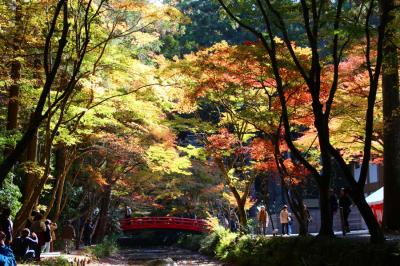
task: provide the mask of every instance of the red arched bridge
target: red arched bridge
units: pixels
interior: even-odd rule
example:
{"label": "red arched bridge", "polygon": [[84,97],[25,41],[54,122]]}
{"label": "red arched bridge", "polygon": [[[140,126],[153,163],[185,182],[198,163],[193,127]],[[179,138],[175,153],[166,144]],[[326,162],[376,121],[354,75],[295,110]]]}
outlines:
{"label": "red arched bridge", "polygon": [[139,218],[128,218],[120,220],[120,226],[123,231],[129,231],[149,229],[171,229],[187,231],[198,232],[208,232],[209,228],[208,224],[206,220],[174,217],[141,217]]}

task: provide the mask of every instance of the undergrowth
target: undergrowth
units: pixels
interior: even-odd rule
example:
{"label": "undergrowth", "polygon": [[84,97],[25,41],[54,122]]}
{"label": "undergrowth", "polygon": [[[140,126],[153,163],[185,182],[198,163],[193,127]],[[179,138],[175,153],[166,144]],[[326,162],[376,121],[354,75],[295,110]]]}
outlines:
{"label": "undergrowth", "polygon": [[319,266],[348,266],[346,265],[359,266],[373,265],[380,266],[396,266],[400,265],[399,245],[387,244],[378,245],[351,239],[346,239],[315,237],[278,237],[266,238],[268,237],[233,233],[221,227],[216,227],[210,234],[201,240],[201,245],[200,252],[213,256],[223,261],[233,263],[236,265],[262,265]]}
{"label": "undergrowth", "polygon": [[40,263],[40,266],[69,266],[71,265],[69,261],[64,257],[60,256],[60,257],[51,258],[44,260],[43,259]]}
{"label": "undergrowth", "polygon": [[88,252],[97,258],[101,258],[108,257],[114,254],[119,250],[117,242],[118,237],[116,236],[106,236],[102,243],[100,243],[94,246],[88,247]]}

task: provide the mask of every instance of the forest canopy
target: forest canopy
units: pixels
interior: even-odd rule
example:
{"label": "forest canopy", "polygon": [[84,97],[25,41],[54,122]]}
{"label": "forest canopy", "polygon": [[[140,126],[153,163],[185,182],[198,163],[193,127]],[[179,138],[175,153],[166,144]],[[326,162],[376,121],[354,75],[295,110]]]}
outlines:
{"label": "forest canopy", "polygon": [[[351,197],[366,222],[373,241],[383,242],[383,233],[364,197],[370,164],[384,164],[385,184],[393,184],[385,192],[384,228],[399,230],[400,216],[394,212],[400,173],[398,161],[400,150],[398,67],[399,17],[393,1],[320,1],[312,0],[290,1],[211,1],[189,0],[171,1],[115,0],[57,0],[39,1],[7,0],[0,3],[0,199],[0,208],[11,208],[15,233],[23,229],[34,211],[55,222],[95,220],[95,241],[101,242],[107,234],[118,231],[115,221],[122,217],[126,208],[132,208],[134,216],[236,217],[242,231],[246,230],[251,209],[262,203],[273,206],[272,212],[278,212],[270,183],[282,190],[279,204],[289,203],[302,235],[308,234],[308,222],[303,209],[305,198],[317,197],[321,214],[320,235],[333,236],[329,190],[340,182],[352,191]],[[359,165],[361,170],[357,177],[348,165]]]}

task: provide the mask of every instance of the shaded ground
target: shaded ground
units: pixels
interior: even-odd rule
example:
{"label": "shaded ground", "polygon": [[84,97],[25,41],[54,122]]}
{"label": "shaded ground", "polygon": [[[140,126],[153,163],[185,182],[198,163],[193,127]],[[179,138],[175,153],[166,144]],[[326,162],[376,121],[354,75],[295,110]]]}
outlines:
{"label": "shaded ground", "polygon": [[[223,264],[210,258],[204,256],[194,252],[188,250],[171,247],[159,247],[155,248],[126,249],[120,250],[116,255],[112,257],[102,261],[102,263],[109,263],[111,265],[115,265],[114,263],[119,262],[124,264],[117,264],[120,265],[180,265],[204,265],[206,266],[223,265]],[[100,264],[105,265],[107,264]]]}
{"label": "shaded ground", "polygon": [[[172,247],[160,247],[152,248],[129,248],[120,250],[119,252],[112,256],[101,260],[96,260],[85,255],[79,252],[74,252],[70,255],[62,254],[55,254],[50,256],[46,256],[41,259],[44,260],[60,256],[65,258],[76,265],[77,265],[78,260],[81,264],[83,260],[86,266],[112,266],[135,265],[164,266],[196,265],[213,266],[225,265],[224,264],[213,259],[188,250]],[[20,265],[36,265],[38,264],[17,264]]]}

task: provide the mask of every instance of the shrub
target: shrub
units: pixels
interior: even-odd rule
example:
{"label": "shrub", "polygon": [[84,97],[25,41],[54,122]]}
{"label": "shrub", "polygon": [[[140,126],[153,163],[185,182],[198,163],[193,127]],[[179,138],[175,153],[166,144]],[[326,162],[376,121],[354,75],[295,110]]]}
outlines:
{"label": "shrub", "polygon": [[200,246],[200,252],[209,255],[215,256],[219,258],[225,258],[227,254],[226,255],[227,250],[230,246],[233,241],[239,234],[233,233],[221,226],[217,226],[213,228],[212,232],[201,241]]}
{"label": "shrub", "polygon": [[241,235],[236,234],[222,228],[216,228],[213,232],[202,241],[200,251],[206,254],[214,256],[224,261],[232,262],[236,265],[289,265],[294,266],[301,265],[316,266],[333,265],[337,266],[358,265],[370,265],[383,266],[400,265],[399,245],[387,243],[388,244],[377,245],[352,239],[345,239],[317,237],[278,237],[268,238],[263,236]]}
{"label": "shrub", "polygon": [[118,237],[116,236],[106,236],[102,243],[92,246],[88,248],[89,253],[96,257],[97,258],[101,258],[108,257],[114,254],[118,251],[118,246],[117,241]]}
{"label": "shrub", "polygon": [[198,251],[200,249],[200,245],[201,241],[205,238],[205,235],[203,234],[184,234],[178,239],[177,244],[179,247],[187,249],[194,251]]}
{"label": "shrub", "polygon": [[69,261],[64,257],[60,256],[60,257],[51,258],[49,259],[43,260],[40,262],[40,266],[69,266],[71,265]]}

